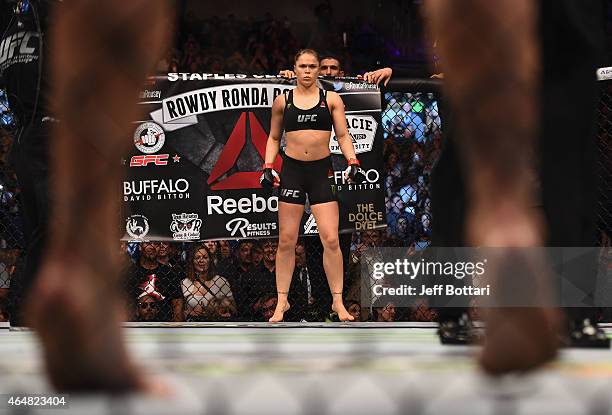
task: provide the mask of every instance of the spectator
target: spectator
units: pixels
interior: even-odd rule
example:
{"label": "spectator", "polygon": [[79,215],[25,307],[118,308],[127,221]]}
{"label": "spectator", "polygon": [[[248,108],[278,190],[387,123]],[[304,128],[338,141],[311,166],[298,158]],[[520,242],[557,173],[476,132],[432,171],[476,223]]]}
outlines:
{"label": "spectator", "polygon": [[189,252],[187,260],[187,276],[182,282],[182,290],[185,300],[185,314],[188,321],[192,321],[200,319],[206,314],[210,301],[214,298],[233,297],[228,281],[223,277],[216,274],[211,254],[205,245],[196,245]]}
{"label": "spectator", "polygon": [[157,260],[160,264],[165,265],[172,267],[176,266],[178,261],[177,256],[178,249],[175,243],[167,242],[162,240],[159,244],[159,251],[158,255]]}
{"label": "spectator", "polygon": [[278,246],[278,241],[275,239],[265,239],[262,244],[263,254],[263,259],[259,266],[255,270],[253,280],[251,282],[257,293],[255,297],[261,297],[271,293],[276,294],[276,257]]}
{"label": "spectator", "polygon": [[202,243],[208,251],[212,259],[213,265],[218,268],[220,264],[219,253],[219,243],[216,241],[211,240],[207,240]]}
{"label": "spectator", "polygon": [[229,57],[226,61],[226,65],[228,72],[237,73],[244,73],[248,71],[248,65],[246,60],[240,51],[236,50]]}
{"label": "spectator", "polygon": [[234,321],[237,315],[237,310],[236,305],[232,297],[222,297],[220,298],[214,298],[211,300],[209,308],[212,311],[211,318],[212,321]]}
{"label": "spectator", "polygon": [[231,248],[229,242],[226,240],[225,240],[218,241],[219,248],[218,250],[219,256],[219,260],[222,261],[227,259],[230,258],[231,254]]}
{"label": "spectator", "polygon": [[352,262],[354,263],[359,262],[361,257],[361,253],[368,248],[377,247],[381,246],[382,242],[382,238],[381,231],[377,230],[367,230],[360,233],[360,241],[354,248],[351,253],[352,255]]}
{"label": "spectator", "polygon": [[250,70],[254,74],[258,74],[262,75],[270,73],[271,69],[268,59],[264,52],[264,44],[258,43],[255,47],[255,52],[253,57],[249,65]]}
{"label": "spectator", "polygon": [[414,240],[415,235],[414,224],[409,218],[408,216],[400,216],[397,220],[397,228],[398,232],[396,236],[402,241],[402,246],[409,246]]}
{"label": "spectator", "polygon": [[396,148],[391,147],[391,151],[386,152],[384,157],[386,178],[385,184],[386,186],[386,193],[387,197],[391,197],[392,193],[396,188],[399,183],[402,176],[402,165],[399,161],[399,156]]}
{"label": "spectator", "polygon": [[7,299],[5,298],[1,298],[0,296],[0,322],[7,322],[9,321],[9,317],[7,303]]}
{"label": "spectator", "polygon": [[402,198],[399,194],[395,193],[387,200],[387,233],[391,235],[393,234],[398,235],[397,219],[404,214],[404,202]]}
{"label": "spectator", "polygon": [[411,307],[411,321],[426,322],[436,321],[437,317],[437,313],[435,308],[430,308],[428,303],[426,299],[417,299]]}
{"label": "spectator", "polygon": [[254,321],[261,321],[268,322],[273,315],[276,308],[277,302],[277,296],[275,293],[263,294],[253,305],[252,315],[254,316]]}
{"label": "spectator", "polygon": [[[137,263],[131,264],[128,270],[128,277],[126,280],[127,285],[126,290],[130,307],[134,310],[137,302],[144,292],[148,294],[154,293],[158,293],[160,298],[160,308],[159,313],[160,321],[184,321],[183,308],[184,302],[180,284],[180,278],[175,269],[166,265],[160,264],[157,260],[159,252],[159,244],[155,242],[140,242],[139,247],[140,256]],[[132,315],[136,314],[132,311]]]}
{"label": "spectator", "polygon": [[143,292],[144,296],[143,294],[139,299],[136,314],[136,320],[140,322],[151,322],[160,321],[160,301],[161,299],[158,293],[147,293]]}
{"label": "spectator", "polygon": [[358,302],[361,298],[362,275],[361,274],[361,265],[359,261],[355,262],[351,262],[348,268],[347,278],[345,282],[346,290],[346,297],[347,301],[352,302]]}
{"label": "spectator", "polygon": [[[312,287],[309,271],[307,266],[304,242],[300,238],[296,244],[295,253],[295,266],[289,292],[288,300],[291,307],[285,316],[285,321],[301,321],[307,318],[309,308],[314,302]],[[319,310],[322,312],[325,310]]]}
{"label": "spectator", "polygon": [[[251,321],[253,317],[253,312],[250,301],[256,296],[255,288],[252,283],[253,276],[252,257],[252,249],[253,243],[248,240],[241,240],[239,243],[234,255],[222,261],[219,270],[219,274],[229,282],[231,291],[235,299],[238,311],[238,317],[244,321]],[[223,249],[223,244],[220,248]]]}
{"label": "spectator", "polygon": [[427,214],[423,214],[421,217],[421,221],[420,223],[421,227],[419,230],[419,237],[428,239],[431,238],[430,216]]}
{"label": "spectator", "polygon": [[380,322],[394,322],[396,314],[396,308],[394,303],[390,302],[382,307],[375,307],[373,310],[373,316],[375,321]]}
{"label": "spectator", "polygon": [[361,321],[361,306],[357,301],[351,300],[347,302],[347,309],[352,316],[353,316],[355,320],[354,321],[356,322]]}
{"label": "spectator", "polygon": [[4,314],[6,318],[4,320],[0,316],[0,321],[8,321],[8,298],[11,280],[16,268],[16,263],[19,255],[19,251],[15,249],[15,250],[0,249],[0,314]]}
{"label": "spectator", "polygon": [[252,247],[252,263],[254,268],[257,268],[260,264],[262,260],[264,255],[262,247],[260,243],[255,241]]}

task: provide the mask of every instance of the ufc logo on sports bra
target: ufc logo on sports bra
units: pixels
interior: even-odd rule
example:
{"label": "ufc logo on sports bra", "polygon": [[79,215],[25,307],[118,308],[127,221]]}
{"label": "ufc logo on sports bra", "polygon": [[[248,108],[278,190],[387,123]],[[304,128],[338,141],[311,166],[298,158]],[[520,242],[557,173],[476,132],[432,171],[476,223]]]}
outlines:
{"label": "ufc logo on sports bra", "polygon": [[287,189],[282,189],[281,191],[281,195],[284,197],[299,198],[299,193],[301,192],[297,190]]}
{"label": "ufc logo on sports bra", "polygon": [[310,114],[306,115],[298,115],[298,119],[297,117],[298,122],[316,122],[317,118],[317,114]]}

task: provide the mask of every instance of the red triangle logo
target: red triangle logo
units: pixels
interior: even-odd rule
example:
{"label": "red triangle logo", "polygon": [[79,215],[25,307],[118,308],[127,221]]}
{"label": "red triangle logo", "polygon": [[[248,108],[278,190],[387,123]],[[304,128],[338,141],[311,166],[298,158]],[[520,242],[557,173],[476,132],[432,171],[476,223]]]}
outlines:
{"label": "red triangle logo", "polygon": [[[211,172],[207,182],[212,190],[225,190],[238,189],[261,188],[259,181],[261,175],[261,171],[249,172],[237,172],[221,180],[216,181],[234,167],[240,153],[246,143],[246,121],[248,116],[250,126],[251,140],[262,159],[265,159],[265,151],[268,135],[253,112],[243,112],[240,116],[216,163]],[[274,163],[274,170],[281,171],[282,160],[279,154]]]}

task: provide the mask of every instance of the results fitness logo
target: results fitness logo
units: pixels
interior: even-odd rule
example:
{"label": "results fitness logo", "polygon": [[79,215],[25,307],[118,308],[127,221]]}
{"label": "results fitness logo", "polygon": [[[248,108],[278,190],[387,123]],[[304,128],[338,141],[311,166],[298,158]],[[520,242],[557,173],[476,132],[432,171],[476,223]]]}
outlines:
{"label": "results fitness logo", "polygon": [[[248,172],[237,172],[232,174],[225,178],[221,179],[228,171],[234,167],[241,151],[246,143],[247,121],[247,114],[250,127],[251,141],[263,160],[265,157],[265,151],[268,135],[252,112],[247,113],[243,112],[240,116],[217,161],[211,172],[207,182],[212,190],[220,190],[261,188],[261,184],[259,183],[260,171]],[[277,156],[273,166],[276,171],[280,171],[282,163],[280,156]]]}
{"label": "results fitness logo", "polygon": [[[353,140],[353,144],[356,154],[365,153],[372,150],[374,141],[378,127],[378,123],[373,116],[347,115],[347,122],[350,134]],[[333,130],[329,146],[331,154],[342,154],[336,135],[335,130]]]}
{"label": "results fitness logo", "polygon": [[170,226],[170,229],[173,234],[173,239],[182,241],[187,240],[200,239],[200,231],[202,224],[202,220],[200,219],[198,214],[190,213],[192,214],[184,213],[179,214],[172,214],[173,221]]}
{"label": "results fitness logo", "polygon": [[277,229],[277,223],[272,222],[252,224],[245,218],[235,218],[226,223],[226,229],[230,234],[232,236],[237,236],[238,232],[242,238],[250,237],[270,236],[272,231]]}

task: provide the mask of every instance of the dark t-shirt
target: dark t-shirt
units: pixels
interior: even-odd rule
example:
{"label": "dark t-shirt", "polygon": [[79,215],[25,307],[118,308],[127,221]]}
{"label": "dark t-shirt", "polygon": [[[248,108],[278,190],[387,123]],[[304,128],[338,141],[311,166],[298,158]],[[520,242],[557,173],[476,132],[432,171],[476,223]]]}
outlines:
{"label": "dark t-shirt", "polygon": [[255,270],[251,283],[255,288],[255,293],[256,301],[261,298],[268,295],[276,295],[276,276],[275,271],[270,271],[264,264],[263,260]]}
{"label": "dark t-shirt", "polygon": [[253,295],[252,277],[255,270],[251,267],[244,271],[239,265],[239,261],[234,257],[221,261],[218,267],[218,274],[228,280],[237,306],[238,316],[241,321],[251,321],[253,317],[250,306]]}
{"label": "dark t-shirt", "polygon": [[131,264],[128,270],[126,279],[128,300],[131,307],[136,307],[140,296],[143,292],[149,294],[156,292],[160,294],[164,297],[160,303],[160,312],[159,321],[173,321],[173,314],[171,304],[172,300],[184,298],[181,291],[181,277],[174,268],[160,264],[157,269],[152,270],[146,269],[138,264]]}
{"label": "dark t-shirt", "polygon": [[[28,10],[23,13],[17,14],[13,12],[14,3],[0,1],[0,33],[2,37],[0,41],[0,86],[6,89],[10,107],[18,121],[19,125],[28,126],[33,119],[39,121],[44,116],[48,115],[47,110],[48,88],[46,68],[48,57],[46,50],[49,44],[47,37],[40,34],[46,32],[48,9],[47,2],[32,0]],[[32,118],[35,110],[37,114],[36,118]],[[41,45],[44,50],[41,57]],[[38,75],[42,70],[42,76]]]}

